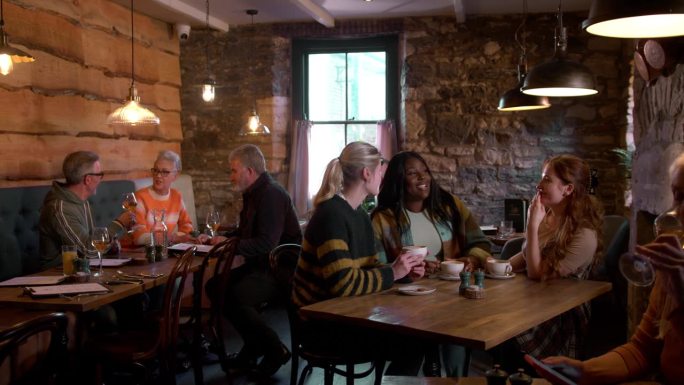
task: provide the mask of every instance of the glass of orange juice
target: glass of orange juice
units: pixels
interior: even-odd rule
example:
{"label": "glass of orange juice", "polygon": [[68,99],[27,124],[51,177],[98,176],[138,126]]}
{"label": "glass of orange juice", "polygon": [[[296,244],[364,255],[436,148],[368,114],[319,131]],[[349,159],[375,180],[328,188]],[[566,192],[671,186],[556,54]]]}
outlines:
{"label": "glass of orange juice", "polygon": [[74,261],[77,257],[77,250],[76,246],[72,245],[62,245],[61,249],[63,269],[63,273],[65,276],[69,276],[75,273]]}

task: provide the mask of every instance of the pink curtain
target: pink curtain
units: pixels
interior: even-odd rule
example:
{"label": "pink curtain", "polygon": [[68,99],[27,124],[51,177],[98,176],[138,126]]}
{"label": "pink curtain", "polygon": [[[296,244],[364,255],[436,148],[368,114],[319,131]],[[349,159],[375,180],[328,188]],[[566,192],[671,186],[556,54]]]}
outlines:
{"label": "pink curtain", "polygon": [[398,148],[396,131],[392,120],[377,121],[377,146],[384,158],[389,160],[392,156],[398,152]]}
{"label": "pink curtain", "polygon": [[303,217],[307,214],[311,207],[311,202],[308,197],[309,169],[309,147],[312,123],[306,120],[297,120],[295,124],[290,158],[291,162],[289,167],[288,186],[288,190],[293,200],[293,202],[299,216]]}

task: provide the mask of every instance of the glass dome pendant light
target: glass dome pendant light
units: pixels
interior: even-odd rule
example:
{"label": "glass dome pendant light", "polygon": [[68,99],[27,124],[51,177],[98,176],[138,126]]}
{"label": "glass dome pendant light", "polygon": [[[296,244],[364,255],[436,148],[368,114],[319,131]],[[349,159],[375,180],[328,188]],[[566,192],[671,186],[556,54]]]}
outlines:
{"label": "glass dome pendant light", "polygon": [[0,0],[0,74],[7,75],[13,70],[13,63],[29,63],[35,61],[34,57],[16,48],[12,47],[8,44],[8,37],[4,30],[3,0]]}
{"label": "glass dome pendant light", "polygon": [[567,29],[563,26],[562,13],[562,0],[560,0],[558,10],[558,25],[555,32],[555,49],[554,56],[547,62],[534,67],[525,78],[522,88],[522,92],[529,95],[556,97],[565,97],[586,96],[598,93],[593,74],[583,65],[577,62],[566,59],[567,41]]}
{"label": "glass dome pendant light", "polygon": [[[239,134],[242,135],[270,135],[270,129],[265,125],[261,122],[256,108],[256,86],[253,79],[252,88],[254,99],[251,113],[248,118],[247,124],[241,127]],[[252,28],[254,25],[254,15],[258,15],[258,10],[251,9],[246,11],[247,14],[251,16],[251,20]]]}
{"label": "glass dome pendant light", "polygon": [[140,103],[140,99],[135,85],[134,58],[134,45],[133,0],[130,1],[131,19],[131,85],[129,91],[129,96],[126,103],[122,106],[118,108],[109,115],[107,119],[107,124],[114,126],[137,126],[150,125],[154,126],[159,125],[160,119],[150,110],[144,107]]}
{"label": "glass dome pendant light", "polygon": [[211,74],[209,68],[210,68],[209,51],[209,38],[210,34],[209,25],[209,0],[206,0],[206,14],[205,25],[207,33],[207,38],[205,48],[205,52],[206,66],[205,71],[207,75],[201,87],[202,91],[201,95],[204,102],[210,103],[214,101],[215,97],[216,82],[214,78]]}
{"label": "glass dome pendant light", "polygon": [[[522,93],[520,89],[527,74],[527,67],[526,46],[525,27],[527,19],[527,0],[523,0],[523,19],[520,25],[515,32],[515,40],[521,48],[521,53],[517,69],[518,81],[517,85],[513,88],[505,92],[501,97],[497,109],[500,111],[520,111],[542,109],[549,108],[551,104],[546,96],[541,96],[529,95]],[[522,44],[519,39],[519,33],[522,29]]]}

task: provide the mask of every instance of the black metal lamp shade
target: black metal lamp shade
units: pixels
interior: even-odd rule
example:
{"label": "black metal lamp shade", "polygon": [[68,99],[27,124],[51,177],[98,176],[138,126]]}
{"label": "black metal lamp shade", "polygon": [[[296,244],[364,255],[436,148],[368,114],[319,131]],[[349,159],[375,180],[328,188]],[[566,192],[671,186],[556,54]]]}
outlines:
{"label": "black metal lamp shade", "polygon": [[582,22],[582,28],[591,34],[609,37],[622,38],[657,38],[684,35],[684,1],[678,0],[593,0],[588,18]]}

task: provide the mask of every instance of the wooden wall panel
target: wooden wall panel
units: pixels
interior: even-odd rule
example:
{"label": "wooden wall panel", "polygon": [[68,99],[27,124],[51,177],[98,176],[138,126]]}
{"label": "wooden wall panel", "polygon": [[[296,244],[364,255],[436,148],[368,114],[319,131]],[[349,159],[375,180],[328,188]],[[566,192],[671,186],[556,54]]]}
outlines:
{"label": "wooden wall panel", "polygon": [[16,65],[14,71],[7,76],[0,76],[0,187],[49,183],[53,179],[61,177],[61,164],[65,154],[78,150],[91,150],[100,154],[105,169],[112,174],[111,179],[148,176],[148,170],[159,150],[170,149],[179,152],[182,135],[180,119],[180,91],[179,42],[169,24],[135,13],[135,63],[136,83],[142,103],[160,116],[160,127],[110,127],[105,124],[108,114],[119,107],[129,92],[131,71],[130,10],[109,0],[74,1],[70,0],[7,0],[4,4],[5,27],[9,35],[10,44],[27,51],[36,57],[36,62]]}

